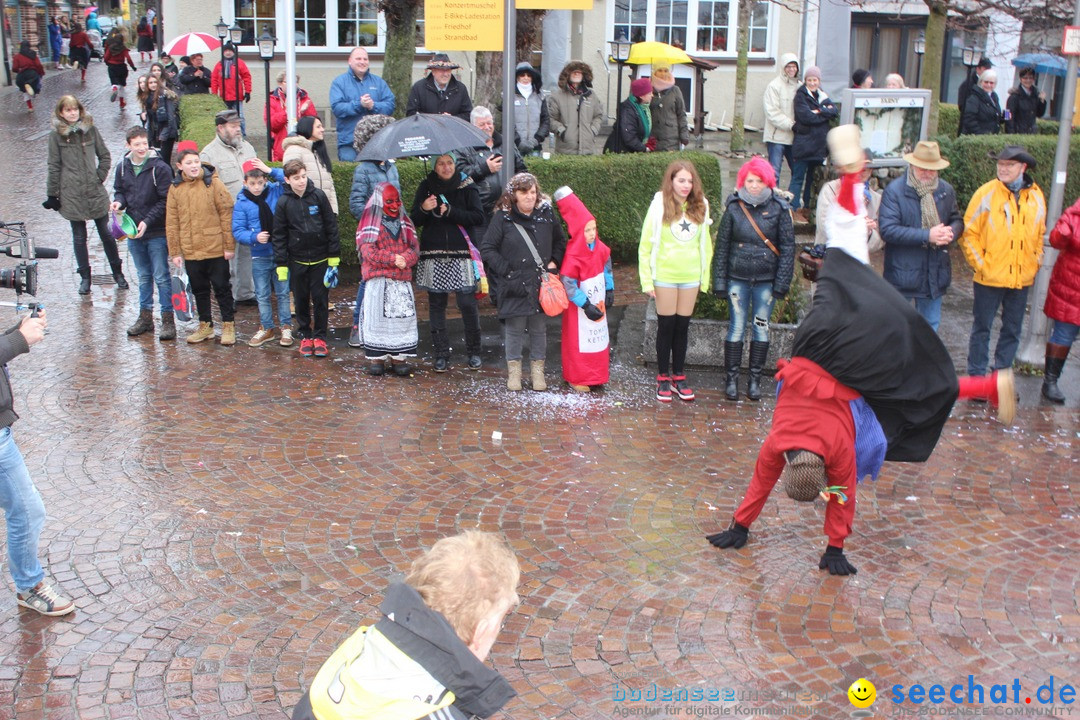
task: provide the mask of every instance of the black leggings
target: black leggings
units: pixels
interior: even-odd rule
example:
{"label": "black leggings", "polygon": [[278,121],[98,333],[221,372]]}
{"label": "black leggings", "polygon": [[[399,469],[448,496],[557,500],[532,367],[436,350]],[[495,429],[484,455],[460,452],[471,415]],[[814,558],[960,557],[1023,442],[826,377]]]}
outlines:
{"label": "black leggings", "polygon": [[688,345],[688,332],[691,316],[673,315],[658,315],[656,344],[658,375],[668,375],[670,369],[674,375],[683,375],[685,371],[685,363]]}
{"label": "black leggings", "polygon": [[[77,270],[81,277],[89,277],[91,272],[89,257],[86,220],[70,221],[72,231],[74,252],[77,264]],[[111,269],[114,273],[122,270],[122,261],[119,255],[116,241],[112,236],[108,227],[107,215],[92,220],[95,224]]]}

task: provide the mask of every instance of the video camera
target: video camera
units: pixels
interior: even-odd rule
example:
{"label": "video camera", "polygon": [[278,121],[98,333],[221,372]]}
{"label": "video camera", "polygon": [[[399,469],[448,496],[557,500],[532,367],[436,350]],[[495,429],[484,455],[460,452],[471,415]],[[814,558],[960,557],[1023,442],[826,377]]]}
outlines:
{"label": "video camera", "polygon": [[[53,248],[37,247],[27,233],[23,222],[7,223],[0,221],[0,253],[23,260],[14,267],[0,269],[0,288],[14,289],[17,295],[26,294],[36,297],[38,280],[38,259],[54,259],[59,257],[59,251]],[[17,302],[0,304],[34,310],[38,309],[39,303],[23,305]]]}

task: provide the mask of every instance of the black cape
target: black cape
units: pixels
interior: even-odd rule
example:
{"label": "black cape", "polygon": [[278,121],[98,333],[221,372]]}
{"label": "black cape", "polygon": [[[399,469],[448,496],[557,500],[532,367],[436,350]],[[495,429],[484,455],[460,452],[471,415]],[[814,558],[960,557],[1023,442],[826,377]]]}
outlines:
{"label": "black cape", "polygon": [[888,441],[887,460],[923,462],[931,455],[958,395],[958,378],[951,358],[937,334],[905,298],[866,265],[839,249],[829,248],[817,284],[812,309],[795,334],[793,354],[815,362],[843,384],[860,393],[874,411]]}

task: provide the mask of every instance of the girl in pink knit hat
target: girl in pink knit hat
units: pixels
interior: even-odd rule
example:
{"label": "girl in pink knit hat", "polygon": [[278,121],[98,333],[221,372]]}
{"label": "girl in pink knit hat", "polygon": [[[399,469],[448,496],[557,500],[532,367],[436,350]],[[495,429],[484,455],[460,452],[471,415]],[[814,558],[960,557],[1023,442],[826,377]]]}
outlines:
{"label": "girl in pink knit hat", "polygon": [[609,339],[606,311],[613,303],[614,287],[610,250],[598,237],[596,220],[571,188],[564,186],[556,190],[553,197],[568,228],[570,237],[560,271],[560,276],[571,304],[563,313],[562,332],[562,369],[564,378],[574,391],[585,393],[609,381]]}

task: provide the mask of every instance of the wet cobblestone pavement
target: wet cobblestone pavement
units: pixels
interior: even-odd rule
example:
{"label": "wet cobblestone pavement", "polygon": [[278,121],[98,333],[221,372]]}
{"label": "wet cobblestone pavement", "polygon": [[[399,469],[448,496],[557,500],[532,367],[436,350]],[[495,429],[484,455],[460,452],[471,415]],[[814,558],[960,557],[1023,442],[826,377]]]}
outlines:
{"label": "wet cobblestone pavement", "polygon": [[[16,607],[14,595],[0,593],[0,718],[285,719],[323,660],[357,625],[374,618],[387,581],[437,538],[473,527],[505,533],[522,562],[521,607],[509,617],[490,660],[513,684],[520,696],[506,707],[504,718],[609,718],[632,712],[677,715],[739,715],[756,708],[815,718],[850,717],[846,688],[861,676],[878,685],[877,717],[892,716],[892,685],[967,683],[967,676],[987,688],[987,712],[1050,708],[1023,700],[1053,676],[1057,687],[1080,682],[1080,428],[1076,409],[1023,404],[1013,429],[998,425],[984,406],[959,404],[928,464],[888,464],[878,482],[860,486],[854,532],[846,546],[859,575],[841,580],[816,569],[823,545],[821,508],[772,497],[743,549],[721,553],[705,543],[703,536],[725,524],[745,489],[761,439],[767,431],[772,403],[725,403],[714,379],[705,376],[696,402],[659,407],[652,399],[651,373],[632,363],[619,364],[607,393],[585,396],[505,391],[496,336],[485,335],[485,369],[437,376],[424,366],[410,379],[367,377],[361,359],[338,336],[329,359],[317,361],[271,345],[259,349],[128,338],[123,331],[138,313],[135,288],[95,286],[88,299],[76,295],[68,229],[56,214],[43,211],[46,120],[58,95],[78,88],[75,73],[49,77],[33,116],[11,94],[0,96],[5,183],[0,218],[27,220],[40,244],[60,247],[61,261],[43,261],[41,294],[51,321],[47,340],[10,366],[20,420],[13,429],[50,514],[41,542],[49,573],[79,609],[71,617],[48,619]],[[121,130],[133,121],[107,102],[104,68],[93,66],[85,96],[112,150],[122,148]],[[736,699],[630,701],[636,691],[733,691]],[[989,687],[1018,679],[1025,690],[1006,708],[989,705]],[[242,307],[237,318],[242,340],[258,329],[255,308]],[[103,251],[91,239],[97,271],[104,267]],[[348,314],[341,308],[331,318],[340,328]]]}

